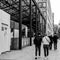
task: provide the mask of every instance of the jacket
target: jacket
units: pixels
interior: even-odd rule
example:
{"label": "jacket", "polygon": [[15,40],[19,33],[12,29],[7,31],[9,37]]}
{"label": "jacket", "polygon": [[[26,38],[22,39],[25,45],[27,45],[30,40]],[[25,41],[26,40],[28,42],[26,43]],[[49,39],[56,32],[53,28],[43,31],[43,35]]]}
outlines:
{"label": "jacket", "polygon": [[41,44],[42,38],[38,37],[37,39],[35,36],[34,43],[36,46],[40,46]]}
{"label": "jacket", "polygon": [[48,36],[44,36],[46,37],[43,37],[42,42],[43,40],[43,44],[45,44],[49,45],[50,41],[49,37]]}

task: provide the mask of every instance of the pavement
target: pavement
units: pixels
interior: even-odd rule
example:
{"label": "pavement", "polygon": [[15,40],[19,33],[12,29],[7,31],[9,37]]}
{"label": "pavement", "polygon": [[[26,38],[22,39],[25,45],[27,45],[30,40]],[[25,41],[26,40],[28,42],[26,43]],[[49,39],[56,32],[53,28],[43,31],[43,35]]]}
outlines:
{"label": "pavement", "polygon": [[[35,56],[34,52],[35,54],[35,49],[34,45],[30,46],[29,46],[25,48],[24,48],[21,50],[13,50],[9,52],[7,52],[5,53],[0,55],[0,60],[35,60]],[[48,60],[60,60],[60,40],[58,40],[58,45],[57,46],[58,48],[55,52],[54,50],[53,46],[54,47],[53,45],[51,52],[49,49],[49,53]],[[38,60],[44,60],[44,53],[43,49],[43,45],[42,43],[41,50],[41,58],[36,59]]]}

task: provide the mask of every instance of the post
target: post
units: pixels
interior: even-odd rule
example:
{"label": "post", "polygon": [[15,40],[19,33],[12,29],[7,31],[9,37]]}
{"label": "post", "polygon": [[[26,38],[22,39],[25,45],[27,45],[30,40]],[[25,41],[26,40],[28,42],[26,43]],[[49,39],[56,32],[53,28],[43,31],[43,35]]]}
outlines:
{"label": "post", "polygon": [[40,36],[41,34],[41,15],[39,15],[40,25]]}
{"label": "post", "polygon": [[40,12],[38,10],[38,20],[39,26],[38,24],[39,28],[38,27],[39,30],[39,34],[41,34],[40,27],[41,29],[40,24]]}
{"label": "post", "polygon": [[14,35],[15,23],[13,21],[13,41],[14,39]]}
{"label": "post", "polygon": [[39,34],[39,11],[37,9],[37,34]]}
{"label": "post", "polygon": [[44,34],[43,22],[43,16],[42,19],[42,34]]}
{"label": "post", "polygon": [[21,1],[23,0],[19,0],[19,47],[20,51],[22,48],[22,9],[21,6],[22,8],[21,4],[22,6]]}
{"label": "post", "polygon": [[43,19],[41,15],[42,21],[42,36],[43,34]]}
{"label": "post", "polygon": [[36,38],[38,36],[37,31],[37,7],[35,7],[36,13]]}
{"label": "post", "polygon": [[30,0],[30,46],[32,46],[32,6],[31,1],[33,0]]}
{"label": "post", "polygon": [[44,34],[46,34],[46,20],[44,20]]}

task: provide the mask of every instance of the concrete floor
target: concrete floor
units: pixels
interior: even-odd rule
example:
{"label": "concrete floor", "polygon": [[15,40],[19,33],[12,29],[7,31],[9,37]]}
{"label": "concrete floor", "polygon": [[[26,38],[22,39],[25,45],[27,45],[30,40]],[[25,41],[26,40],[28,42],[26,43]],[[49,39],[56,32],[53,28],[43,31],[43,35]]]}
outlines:
{"label": "concrete floor", "polygon": [[[14,51],[8,52],[4,54],[0,55],[0,60],[35,60],[35,56],[34,51],[35,53],[34,46],[35,45],[24,48],[21,50]],[[53,48],[51,49],[53,50],[49,51],[49,53],[48,60],[60,60],[60,41],[58,41],[58,48],[55,52]],[[38,60],[44,60],[44,54],[43,49],[43,45],[42,43],[41,52],[41,58],[36,59]]]}

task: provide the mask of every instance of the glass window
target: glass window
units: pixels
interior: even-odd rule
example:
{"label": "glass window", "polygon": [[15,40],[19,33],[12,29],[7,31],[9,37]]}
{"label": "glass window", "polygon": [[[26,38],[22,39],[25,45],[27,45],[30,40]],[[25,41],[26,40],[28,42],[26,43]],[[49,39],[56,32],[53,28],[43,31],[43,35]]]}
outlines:
{"label": "glass window", "polygon": [[46,3],[43,3],[43,7],[46,7]]}

